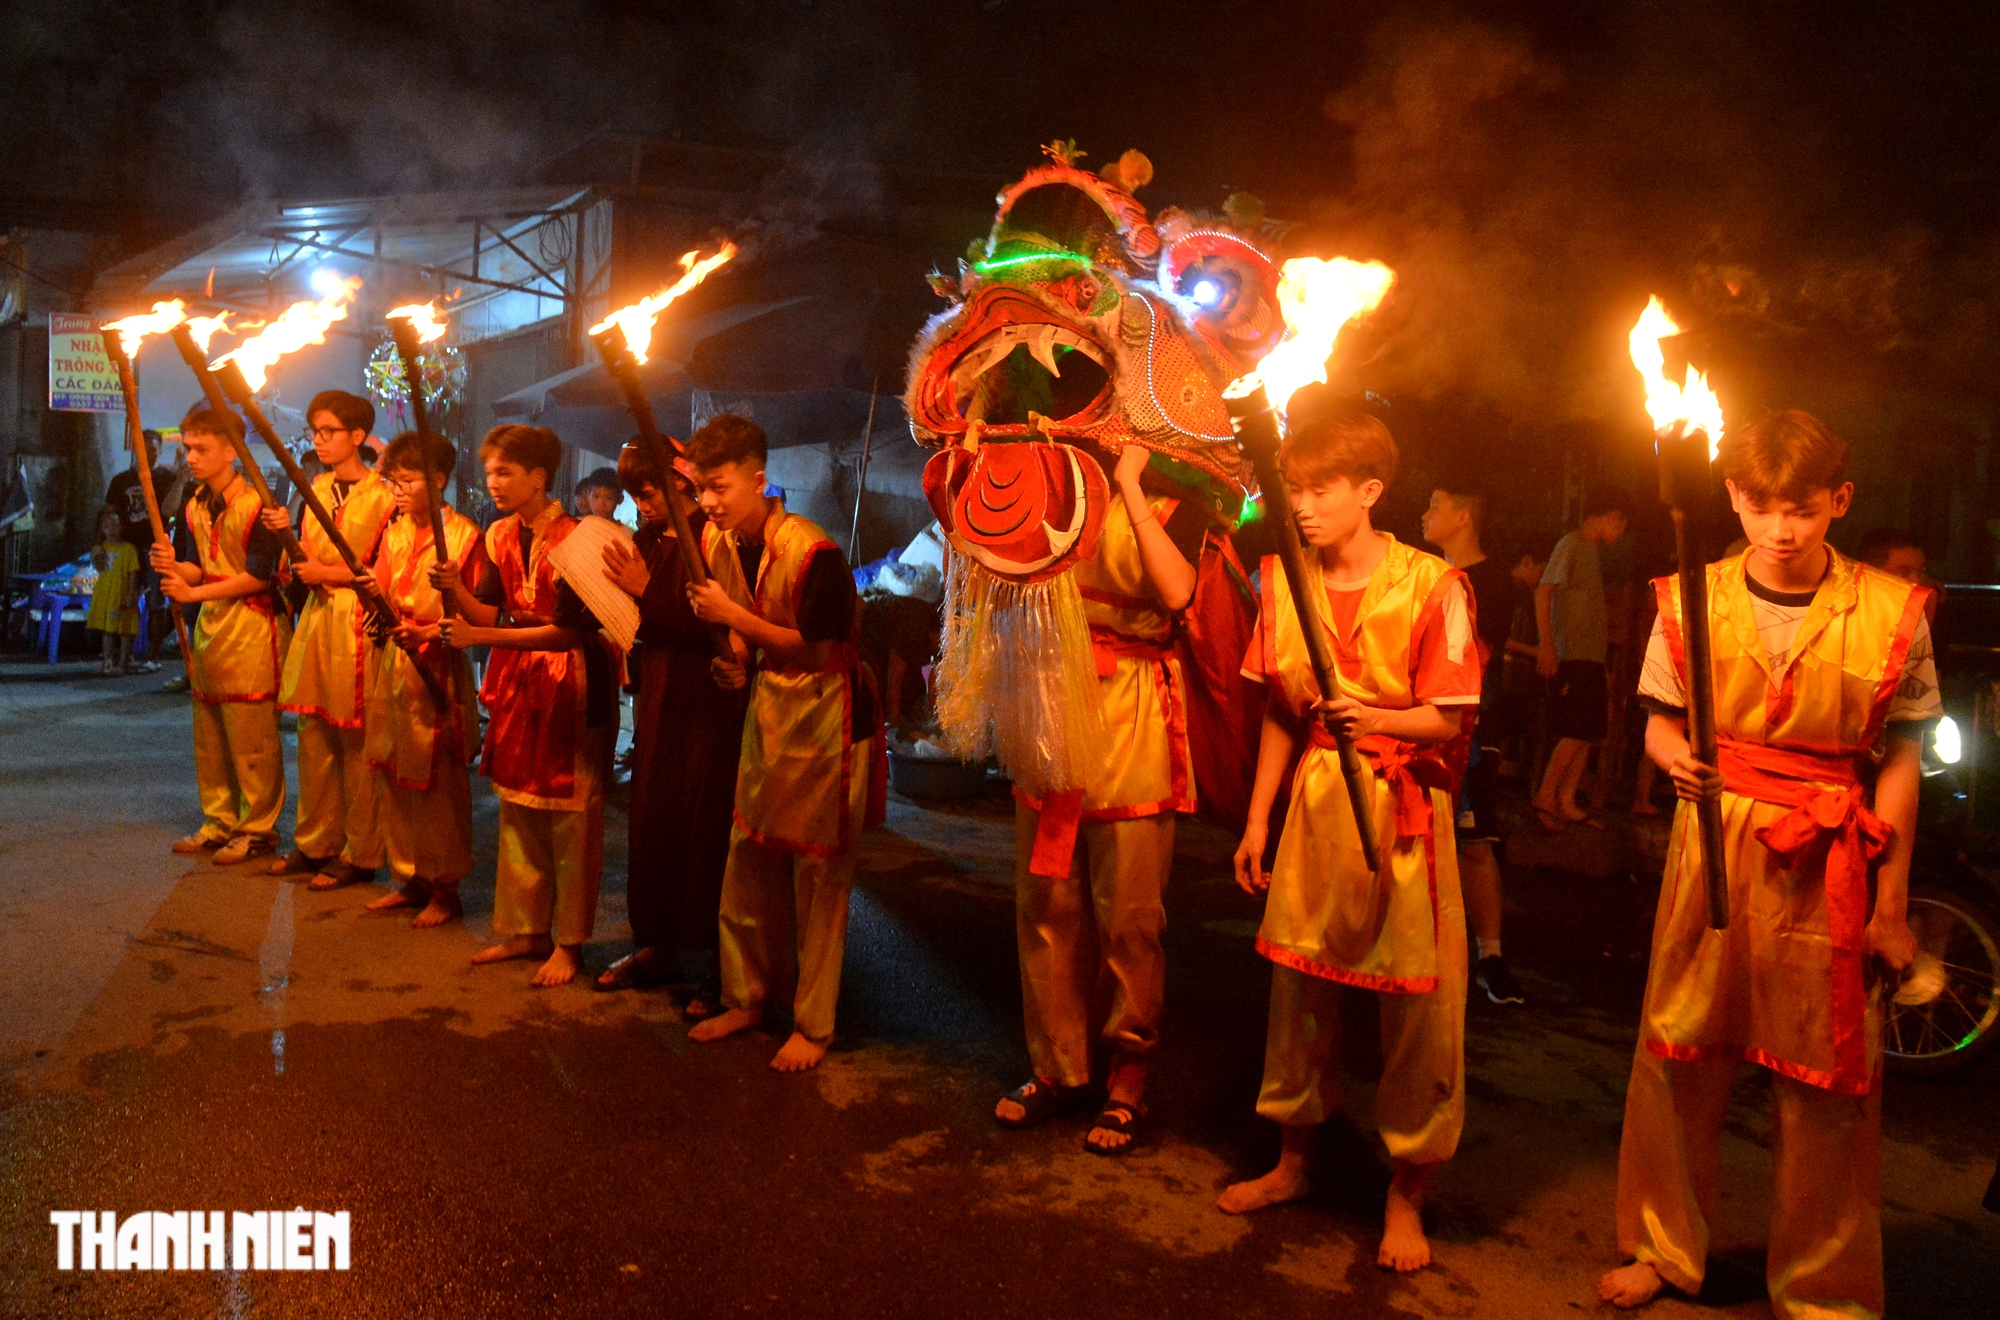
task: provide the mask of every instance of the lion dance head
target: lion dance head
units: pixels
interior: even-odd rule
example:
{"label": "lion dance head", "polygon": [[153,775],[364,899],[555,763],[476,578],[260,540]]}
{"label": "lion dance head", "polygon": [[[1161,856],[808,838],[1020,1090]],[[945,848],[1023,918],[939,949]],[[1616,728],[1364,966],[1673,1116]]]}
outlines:
{"label": "lion dance head", "polygon": [[939,451],[925,467],[925,491],[953,551],[937,680],[939,721],[946,744],[969,758],[994,753],[1027,792],[1079,789],[1093,768],[1099,721],[1090,637],[1070,570],[1094,554],[1111,495],[1103,461],[1135,445],[1148,451],[1152,476],[1229,517],[1244,500],[1242,464],[1223,399],[1224,387],[1247,372],[1283,335],[1274,240],[1254,199],[1237,195],[1214,217],[1170,209],[1153,218],[1134,194],[1151,180],[1152,164],[1135,150],[1094,174],[1080,167],[1073,143],[1045,146],[1049,160],[1000,193],[993,228],[951,275],[932,275],[932,286],[952,304],[927,324],[912,349],[905,403],[915,439]]}

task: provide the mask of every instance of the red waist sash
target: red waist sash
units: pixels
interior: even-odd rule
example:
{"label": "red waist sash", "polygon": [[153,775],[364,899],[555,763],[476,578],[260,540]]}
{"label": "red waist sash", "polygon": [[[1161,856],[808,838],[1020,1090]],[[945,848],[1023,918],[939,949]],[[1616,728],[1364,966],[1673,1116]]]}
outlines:
{"label": "red waist sash", "polygon": [[1810,753],[1722,738],[1719,745],[1719,766],[1730,792],[1761,802],[1792,807],[1791,812],[1755,832],[1755,836],[1788,870],[1810,865],[1816,851],[1824,856],[1824,881],[1831,947],[1830,996],[1836,1082],[1865,1088],[1870,1082],[1866,1055],[1864,975],[1869,866],[1887,850],[1892,829],[1865,804],[1853,755]]}
{"label": "red waist sash", "polygon": [[[1356,750],[1368,759],[1375,773],[1387,782],[1394,796],[1397,840],[1430,836],[1434,825],[1430,789],[1450,790],[1449,768],[1424,746],[1383,735],[1369,735],[1355,741]],[[1309,720],[1309,743],[1315,748],[1338,750],[1337,738],[1316,718]]]}

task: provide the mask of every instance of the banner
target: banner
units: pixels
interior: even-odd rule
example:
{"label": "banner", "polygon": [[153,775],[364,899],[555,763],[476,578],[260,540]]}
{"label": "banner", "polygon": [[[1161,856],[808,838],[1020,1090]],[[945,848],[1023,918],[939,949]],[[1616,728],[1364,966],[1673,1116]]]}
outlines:
{"label": "banner", "polygon": [[122,412],[125,406],[118,375],[105,352],[94,318],[89,315],[50,313],[49,406],[51,410],[98,412]]}

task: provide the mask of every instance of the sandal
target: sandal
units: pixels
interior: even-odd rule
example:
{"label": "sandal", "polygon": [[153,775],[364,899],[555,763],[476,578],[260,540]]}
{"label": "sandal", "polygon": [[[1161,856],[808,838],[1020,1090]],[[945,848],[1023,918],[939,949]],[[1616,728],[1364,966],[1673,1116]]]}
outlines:
{"label": "sandal", "polygon": [[1009,1119],[995,1114],[995,1120],[1001,1127],[1024,1130],[1076,1109],[1080,1096],[1089,1088],[1083,1087],[1065,1088],[1039,1078],[1034,1078],[1006,1094],[1002,1099],[1014,1101],[1025,1112],[1017,1118]]}
{"label": "sandal", "polygon": [[1084,1143],[1087,1152],[1102,1156],[1120,1156],[1126,1154],[1137,1144],[1145,1111],[1142,1106],[1117,1101],[1106,1104],[1093,1123],[1091,1132],[1102,1130],[1125,1134],[1128,1139],[1117,1146],[1108,1146],[1090,1141],[1087,1132]]}
{"label": "sandal", "polygon": [[671,978],[653,965],[656,960],[642,959],[637,951],[617,960],[592,981],[593,988],[600,992],[612,992],[633,989],[649,988],[670,983]]}

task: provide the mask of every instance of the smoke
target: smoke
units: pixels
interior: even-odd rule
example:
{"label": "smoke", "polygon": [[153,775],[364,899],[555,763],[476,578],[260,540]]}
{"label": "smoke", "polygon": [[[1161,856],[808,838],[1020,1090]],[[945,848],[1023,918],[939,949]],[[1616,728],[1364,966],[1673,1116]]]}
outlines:
{"label": "smoke", "polygon": [[1753,338],[1827,346],[1878,360],[1922,356],[1934,368],[1970,375],[1990,370],[1995,241],[1988,219],[1954,229],[1923,214],[1934,201],[1899,171],[1898,150],[1938,150],[1939,141],[1897,142],[1895,122],[1872,125],[1878,142],[1856,140],[1874,107],[1847,82],[1828,77],[1826,51],[1784,46],[1782,22],[1759,26],[1727,9],[1625,7],[1581,49],[1558,46],[1524,26],[1391,19],[1373,30],[1362,69],[1325,98],[1324,117],[1346,140],[1346,177],[1316,200],[1300,237],[1313,244],[1386,260],[1399,271],[1398,291],[1359,349],[1375,388],[1427,394],[1462,390],[1521,415],[1608,417],[1631,411],[1634,394],[1623,339],[1649,291],[1663,294],[1685,324],[1731,323]]}

